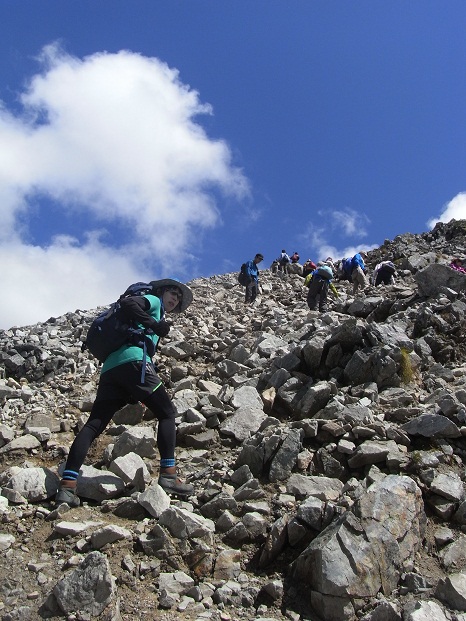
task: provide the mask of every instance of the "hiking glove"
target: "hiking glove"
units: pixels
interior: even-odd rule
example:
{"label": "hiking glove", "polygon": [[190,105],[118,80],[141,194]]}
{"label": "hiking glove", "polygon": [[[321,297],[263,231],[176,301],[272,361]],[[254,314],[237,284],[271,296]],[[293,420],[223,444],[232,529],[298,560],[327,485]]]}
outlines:
{"label": "hiking glove", "polygon": [[152,330],[158,337],[163,337],[167,336],[170,330],[170,324],[168,323],[164,320],[157,321],[159,322],[154,321],[154,324],[150,326]]}

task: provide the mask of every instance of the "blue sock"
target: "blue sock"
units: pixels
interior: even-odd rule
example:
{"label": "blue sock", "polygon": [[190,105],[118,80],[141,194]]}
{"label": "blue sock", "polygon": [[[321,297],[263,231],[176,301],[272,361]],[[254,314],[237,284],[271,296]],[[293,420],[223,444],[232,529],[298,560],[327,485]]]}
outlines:
{"label": "blue sock", "polygon": [[175,458],[166,459],[166,458],[160,460],[160,466],[161,468],[165,468],[174,467],[176,464]]}
{"label": "blue sock", "polygon": [[62,480],[71,481],[77,481],[79,474],[78,472],[71,470],[63,470]]}

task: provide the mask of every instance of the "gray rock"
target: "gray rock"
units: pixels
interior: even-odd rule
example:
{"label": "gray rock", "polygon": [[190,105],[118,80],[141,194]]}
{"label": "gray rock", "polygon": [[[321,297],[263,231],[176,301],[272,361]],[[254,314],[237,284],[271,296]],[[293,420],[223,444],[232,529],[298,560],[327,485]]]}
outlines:
{"label": "gray rock", "polygon": [[138,537],[138,542],[145,554],[149,556],[155,556],[159,558],[171,558],[176,552],[175,547],[166,531],[160,526],[156,524],[149,533],[143,533]]}
{"label": "gray rock", "polygon": [[[378,592],[382,585],[379,573],[368,569],[378,567],[376,552],[365,538],[361,524],[353,514],[346,512],[318,535],[292,565],[292,574],[295,579],[303,581],[311,590],[324,595],[331,599],[337,598],[349,602],[349,598],[373,596]],[[322,616],[323,610],[316,610]]]}
{"label": "gray rock", "polygon": [[259,338],[254,345],[253,349],[256,351],[262,356],[268,357],[275,353],[280,348],[286,347],[287,343],[283,340],[273,335],[267,334],[260,337]]}
{"label": "gray rock", "polygon": [[235,390],[232,398],[231,403],[236,409],[245,408],[258,409],[262,409],[262,401],[257,391],[254,387],[250,386],[243,386]]}
{"label": "gray rock", "polygon": [[146,465],[141,456],[133,452],[131,452],[121,456],[117,457],[110,463],[109,468],[110,471],[119,477],[127,484],[134,484],[137,479],[142,476],[143,481],[150,481],[150,475]]}
{"label": "gray rock", "polygon": [[67,614],[77,611],[95,616],[100,615],[115,597],[116,589],[107,558],[97,550],[87,555],[78,568],[60,580],[52,590],[62,613]]}
{"label": "gray rock", "polygon": [[326,382],[319,382],[308,389],[305,394],[296,406],[295,410],[300,419],[311,418],[327,405],[331,395],[331,386]]}
{"label": "gray rock", "polygon": [[135,404],[128,404],[114,414],[113,418],[113,422],[118,425],[120,424],[127,425],[138,425],[142,422],[145,409],[145,407],[139,402]]}
{"label": "gray rock", "polygon": [[269,479],[271,482],[282,481],[287,479],[291,473],[297,462],[297,459],[302,446],[302,438],[304,434],[301,430],[293,429],[292,428],[283,441],[279,449],[272,460],[269,473]]}
{"label": "gray rock", "polygon": [[335,514],[335,507],[330,503],[325,502],[315,497],[311,496],[299,505],[296,515],[298,519],[308,527],[318,532],[322,530],[331,522]]}
{"label": "gray rock", "polygon": [[464,486],[461,479],[457,474],[452,472],[453,473],[443,474],[440,473],[436,475],[430,486],[430,491],[447,499],[456,502],[463,501],[465,494]]}
{"label": "gray rock", "polygon": [[109,524],[105,526],[93,531],[91,535],[91,544],[94,549],[100,549],[106,545],[124,539],[131,540],[132,536],[131,531],[118,525]]}
{"label": "gray rock", "polygon": [[172,573],[164,572],[160,574],[158,579],[159,585],[159,589],[161,592],[165,591],[176,597],[177,601],[180,596],[185,594],[194,584],[194,580],[189,575],[182,571],[177,571]]}
{"label": "gray rock", "polygon": [[466,279],[465,275],[452,269],[445,265],[434,263],[423,268],[416,272],[414,278],[418,286],[421,295],[429,297],[435,297],[445,286],[458,292],[466,290]]}
{"label": "gray rock", "polygon": [[416,603],[416,608],[405,617],[406,621],[450,621],[451,617],[446,615],[441,606],[436,601],[420,601]]}
{"label": "gray rock", "polygon": [[25,434],[25,435],[17,437],[13,439],[8,443],[3,446],[0,450],[0,454],[3,454],[18,450],[22,450],[29,451],[40,447],[40,441],[34,436],[30,434]]}
{"label": "gray rock", "polygon": [[[383,570],[381,574],[384,587],[384,592],[388,594],[396,585],[406,560],[410,558],[420,547],[425,535],[426,518],[421,491],[411,477],[403,476],[389,475],[369,486],[366,493],[361,495],[357,502],[356,511],[361,520],[366,535],[377,550],[378,561]],[[406,516],[403,520],[398,519],[400,515]]]}
{"label": "gray rock", "polygon": [[460,611],[466,611],[466,573],[462,572],[447,575],[444,579],[440,580],[435,591],[435,596],[440,600],[445,603],[448,608],[454,609]]}
{"label": "gray rock", "polygon": [[51,430],[47,427],[35,427],[27,425],[26,424],[25,429],[26,433],[31,435],[36,438],[40,443],[45,442],[51,438]]}
{"label": "gray rock", "polygon": [[6,551],[15,543],[16,539],[13,535],[5,533],[0,533],[0,552],[4,552]]}
{"label": "gray rock", "polygon": [[159,524],[166,527],[173,536],[179,539],[192,538],[203,538],[207,537],[210,541],[210,536],[215,530],[215,526],[212,520],[199,516],[187,510],[178,507],[170,506],[159,516]]}
{"label": "gray rock", "polygon": [[456,424],[451,421],[447,418],[441,415],[425,413],[421,415],[413,420],[402,425],[401,429],[409,435],[412,436],[420,436],[434,438],[456,438],[462,436]]}
{"label": "gray rock", "polygon": [[10,489],[19,494],[30,502],[38,502],[43,501],[54,496],[58,488],[59,482],[59,476],[47,468],[40,468],[24,468],[15,473],[11,477],[5,484],[5,488]]}
{"label": "gray rock", "polygon": [[232,437],[239,442],[246,440],[251,435],[257,432],[266,418],[266,414],[261,409],[254,409],[247,407],[240,408],[231,416],[226,419],[220,426],[220,433],[224,435]]}
{"label": "gray rock", "polygon": [[386,601],[382,601],[379,603],[377,603],[375,608],[361,618],[361,621],[402,621],[402,617],[397,609],[397,607],[394,603]]}
{"label": "gray rock", "polygon": [[348,465],[352,468],[358,468],[370,464],[374,464],[387,461],[386,459],[390,452],[399,452],[398,448],[395,442],[391,441],[382,442],[374,441],[366,441],[359,445],[353,454],[348,460]]}
{"label": "gray rock", "polygon": [[327,477],[311,476],[305,476],[297,474],[292,474],[287,483],[287,492],[294,495],[299,498],[305,498],[309,496],[313,496],[324,501],[337,501],[341,494],[343,487],[343,483],[339,480]]}
{"label": "gray rock", "polygon": [[3,424],[0,424],[0,447],[12,441],[15,437],[15,433],[14,429]]}
{"label": "gray rock", "polygon": [[[220,493],[200,507],[200,511],[203,516],[210,519],[215,520],[221,516],[226,510],[234,514],[237,514],[239,509],[237,501],[231,495],[226,492],[220,492]],[[251,479],[248,477],[247,481]]]}
{"label": "gray rock", "polygon": [[170,506],[170,499],[166,492],[157,484],[155,483],[146,488],[146,490],[138,495],[137,498],[138,503],[152,516],[158,519],[162,513]]}
{"label": "gray rock", "polygon": [[234,498],[237,502],[248,500],[253,500],[257,499],[262,498],[266,495],[260,484],[258,480],[254,478],[249,480],[239,487],[234,493]]}
{"label": "gray rock", "polygon": [[186,390],[181,390],[175,393],[173,400],[173,404],[178,414],[181,415],[188,411],[191,408],[195,408],[198,402],[198,396],[194,390],[188,389],[184,389]]}
{"label": "gray rock", "polygon": [[75,536],[93,530],[101,525],[101,522],[89,521],[76,522],[66,521],[57,522],[54,526],[54,532],[61,535],[70,536]]}
{"label": "gray rock", "polygon": [[112,459],[126,455],[129,453],[136,453],[141,457],[154,458],[156,455],[156,441],[153,429],[146,427],[132,427],[121,434],[115,442],[112,453]]}
{"label": "gray rock", "polygon": [[460,535],[458,539],[447,545],[439,552],[439,557],[447,572],[463,569],[466,567],[466,535]]}
{"label": "gray rock", "polygon": [[81,470],[81,475],[78,479],[77,488],[77,494],[81,497],[93,500],[100,502],[105,499],[117,497],[124,489],[125,485],[122,479],[109,471],[104,471],[91,466],[82,465]]}
{"label": "gray rock", "polygon": [[453,521],[462,525],[466,525],[466,501],[462,501],[458,507],[456,512],[453,516]]}
{"label": "gray rock", "polygon": [[239,574],[241,570],[241,553],[239,550],[229,549],[223,549],[218,554],[215,561],[214,578],[216,580],[227,580],[236,578]]}

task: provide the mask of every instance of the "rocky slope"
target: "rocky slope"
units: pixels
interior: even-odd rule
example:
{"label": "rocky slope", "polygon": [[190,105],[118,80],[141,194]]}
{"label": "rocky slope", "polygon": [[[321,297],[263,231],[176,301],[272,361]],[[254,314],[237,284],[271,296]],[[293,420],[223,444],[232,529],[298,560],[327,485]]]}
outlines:
{"label": "rocky slope", "polygon": [[421,235],[401,235],[369,253],[368,268],[388,257],[399,267],[396,285],[368,289],[354,299],[349,283],[336,283],[340,294],[328,313],[308,312],[302,278],[261,272],[262,294],[254,306],[245,306],[235,273],[191,281],[196,300],[184,316],[180,316],[157,353],[161,374],[172,394],[179,415],[177,459],[182,472],[194,485],[197,493],[188,503],[169,498],[156,484],[158,458],[153,420],[140,404],[127,405],[89,453],[78,486],[83,506],[68,511],[53,504],[59,471],[73,438],[89,412],[98,379],[97,364],[80,346],[88,325],[98,311],[75,311],[44,323],[0,332],[0,516],[0,613],[2,620],[55,618],[76,619],[125,619],[146,617],[162,619],[304,619],[384,621],[466,620],[466,501],[463,464],[466,428],[465,276],[446,267],[451,258],[466,252],[466,221],[451,221]]}

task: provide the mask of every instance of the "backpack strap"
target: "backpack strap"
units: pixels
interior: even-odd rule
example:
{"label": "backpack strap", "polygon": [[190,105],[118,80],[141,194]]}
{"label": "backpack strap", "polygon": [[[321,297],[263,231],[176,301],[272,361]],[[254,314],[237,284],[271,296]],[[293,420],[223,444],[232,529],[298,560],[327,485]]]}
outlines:
{"label": "backpack strap", "polygon": [[141,374],[141,384],[144,384],[145,380],[146,371],[147,365],[147,350],[146,339],[144,339],[143,348],[143,356]]}

